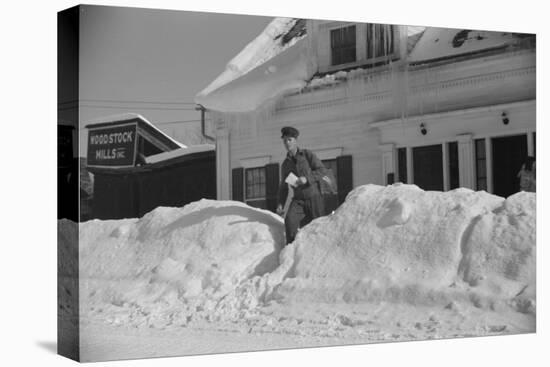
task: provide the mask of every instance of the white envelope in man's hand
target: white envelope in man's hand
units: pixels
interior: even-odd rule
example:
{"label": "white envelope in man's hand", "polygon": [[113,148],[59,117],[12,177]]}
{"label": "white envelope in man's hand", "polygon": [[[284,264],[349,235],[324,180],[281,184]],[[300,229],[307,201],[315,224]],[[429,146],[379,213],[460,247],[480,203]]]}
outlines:
{"label": "white envelope in man's hand", "polygon": [[294,187],[297,187],[298,185],[298,177],[294,174],[291,171],[285,180],[285,182]]}

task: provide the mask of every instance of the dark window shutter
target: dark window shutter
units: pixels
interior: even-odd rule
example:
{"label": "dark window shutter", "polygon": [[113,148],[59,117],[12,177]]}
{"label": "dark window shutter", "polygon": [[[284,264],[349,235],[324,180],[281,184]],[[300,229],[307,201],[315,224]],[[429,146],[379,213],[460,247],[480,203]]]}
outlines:
{"label": "dark window shutter", "polygon": [[243,183],[244,169],[242,168],[236,168],[232,170],[232,200],[237,201],[244,201],[244,190]]}
{"label": "dark window shutter", "polygon": [[276,210],[277,204],[277,200],[279,181],[279,163],[273,163],[265,165],[266,173],[266,201],[267,209],[273,212],[277,211]]}
{"label": "dark window shutter", "polygon": [[337,158],[337,178],[338,190],[339,202],[342,203],[344,202],[347,195],[353,188],[352,160],[352,155],[345,155]]}
{"label": "dark window shutter", "polygon": [[406,148],[399,148],[397,149],[398,161],[398,178],[399,182],[406,183],[407,183],[407,157]]}

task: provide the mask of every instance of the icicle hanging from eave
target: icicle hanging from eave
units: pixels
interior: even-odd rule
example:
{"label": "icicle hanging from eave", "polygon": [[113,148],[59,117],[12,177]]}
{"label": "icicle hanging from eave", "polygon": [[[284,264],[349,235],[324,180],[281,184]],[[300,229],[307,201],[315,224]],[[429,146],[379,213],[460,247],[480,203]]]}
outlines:
{"label": "icicle hanging from eave", "polygon": [[440,110],[439,106],[440,100],[441,82],[440,73],[440,69],[436,68],[434,75],[435,83],[436,86],[434,99],[435,103],[434,107],[435,109],[434,113],[438,113]]}
{"label": "icicle hanging from eave", "polygon": [[[399,44],[399,50],[400,60],[399,65],[398,75],[400,82],[400,88],[399,109],[400,113],[401,125],[402,134],[405,134],[405,129],[409,114],[409,98],[408,98],[410,91],[409,68],[409,63],[407,59],[408,52],[402,52],[404,47],[406,50],[407,44],[402,45],[401,42]],[[408,34],[408,26],[404,26],[399,29],[405,32],[405,35],[398,34],[399,40],[401,41],[407,38],[404,36]],[[404,60],[400,59],[404,58]]]}
{"label": "icicle hanging from eave", "polygon": [[276,97],[269,99],[262,104],[255,112],[255,125],[254,123],[255,130],[254,132],[257,139],[259,131],[265,131],[268,125],[271,121],[276,112],[276,108],[277,104],[282,97]]}

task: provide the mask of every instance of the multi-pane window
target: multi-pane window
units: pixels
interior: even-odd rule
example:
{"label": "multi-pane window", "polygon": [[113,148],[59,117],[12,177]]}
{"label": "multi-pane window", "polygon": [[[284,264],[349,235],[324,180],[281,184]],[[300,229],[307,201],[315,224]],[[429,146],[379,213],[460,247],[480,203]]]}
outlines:
{"label": "multi-pane window", "polygon": [[398,161],[398,181],[403,183],[407,183],[407,161],[406,148],[399,148],[397,149]]}
{"label": "multi-pane window", "polygon": [[373,24],[369,23],[367,26],[366,44],[367,54],[367,59],[373,59],[394,54],[395,45],[394,47],[394,26],[385,24]]}
{"label": "multi-pane window", "polygon": [[475,142],[476,169],[476,190],[483,190],[487,191],[486,153],[485,144],[485,139],[476,139]]}
{"label": "multi-pane window", "polygon": [[264,199],[266,196],[266,182],[265,167],[261,167],[257,168],[249,168],[245,170],[245,184],[246,200],[257,199]]}
{"label": "multi-pane window", "polygon": [[255,207],[266,209],[267,208],[266,193],[266,167],[258,167],[256,168],[249,168],[245,169],[244,173],[245,177],[244,183],[245,187],[245,202],[249,205]]}
{"label": "multi-pane window", "polygon": [[332,65],[338,65],[357,61],[356,60],[356,27],[354,25],[332,30],[330,33],[331,43]]}

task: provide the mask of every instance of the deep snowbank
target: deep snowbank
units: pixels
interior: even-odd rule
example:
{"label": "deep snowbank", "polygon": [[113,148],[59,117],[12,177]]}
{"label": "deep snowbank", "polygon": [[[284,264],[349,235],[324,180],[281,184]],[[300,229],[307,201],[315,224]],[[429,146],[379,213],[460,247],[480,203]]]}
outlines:
{"label": "deep snowbank", "polygon": [[273,213],[252,208],[242,203],[204,200],[179,208],[157,208],[140,219],[132,219],[112,221],[90,221],[82,224],[80,230],[80,261],[81,295],[84,314],[94,313],[108,315],[111,322],[164,323],[178,317],[184,322],[195,313],[210,310],[218,300],[249,278],[262,275],[275,269],[278,264],[278,253],[284,241],[284,231],[281,219]]}
{"label": "deep snowbank", "polygon": [[529,304],[533,305],[535,278],[535,194],[519,193],[506,200],[483,192],[460,189],[449,192],[426,192],[413,185],[396,185],[385,187],[370,185],[362,186],[351,192],[346,201],[333,215],[318,219],[302,230],[290,248],[281,267],[288,269],[285,280],[276,292],[281,296],[302,299],[352,302],[381,300],[422,304],[467,299],[479,305],[493,307],[496,302],[513,300],[518,294],[529,298]]}
{"label": "deep snowbank", "polygon": [[[283,221],[273,213],[249,207],[239,202],[202,200],[180,208],[157,208],[142,218],[113,221],[90,221],[80,225],[80,280],[81,314],[116,324],[145,325],[184,325],[195,319],[241,318],[259,305],[275,302],[335,302],[340,303],[383,302],[449,306],[465,301],[479,308],[494,309],[505,306],[526,313],[535,313],[535,194],[519,193],[506,200],[486,193],[460,189],[449,192],[426,192],[413,185],[396,184],[388,187],[369,185],[359,187],[350,193],[345,203],[333,214],[316,220],[300,231],[294,243],[281,250],[284,240]],[[66,223],[60,223],[60,232]]]}

